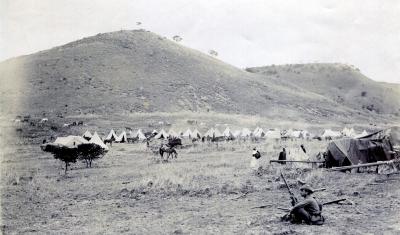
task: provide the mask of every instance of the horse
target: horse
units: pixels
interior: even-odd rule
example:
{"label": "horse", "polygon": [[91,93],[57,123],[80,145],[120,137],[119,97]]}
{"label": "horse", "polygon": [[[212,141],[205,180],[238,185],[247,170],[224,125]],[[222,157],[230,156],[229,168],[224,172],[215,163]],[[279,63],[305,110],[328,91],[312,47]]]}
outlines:
{"label": "horse", "polygon": [[167,161],[172,154],[172,158],[177,158],[178,153],[176,151],[173,147],[169,147],[165,145],[164,145],[159,148],[159,152],[161,156],[161,157],[164,161],[164,156],[163,158],[164,153],[165,153],[169,154],[167,155],[167,159],[166,159]]}
{"label": "horse", "polygon": [[157,135],[157,132],[145,132],[144,135],[148,141],[149,140],[150,140]]}
{"label": "horse", "polygon": [[104,144],[110,143],[110,146],[112,146],[113,139],[106,139],[102,142],[104,142]]}
{"label": "horse", "polygon": [[225,137],[223,136],[219,136],[221,137],[211,137],[210,141],[211,139],[211,142],[221,142],[225,140]]}
{"label": "horse", "polygon": [[137,137],[132,137],[134,138],[130,137],[127,137],[127,142],[130,143],[134,143],[138,141],[140,139]]}
{"label": "horse", "polygon": [[168,138],[168,143],[167,145],[172,148],[173,148],[179,145],[182,146],[182,140],[180,138],[172,137],[173,138]]}

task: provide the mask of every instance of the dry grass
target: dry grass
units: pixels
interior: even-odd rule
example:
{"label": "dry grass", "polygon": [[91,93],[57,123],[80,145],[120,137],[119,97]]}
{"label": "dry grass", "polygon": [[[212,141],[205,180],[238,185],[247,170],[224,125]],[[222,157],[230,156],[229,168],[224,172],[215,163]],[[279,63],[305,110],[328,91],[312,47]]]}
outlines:
{"label": "dry grass", "polygon": [[[86,169],[83,163],[78,163],[72,166],[72,170],[65,176],[62,169],[62,164],[43,152],[36,146],[9,145],[3,153],[1,169],[2,227],[4,233],[139,233],[143,234],[188,233],[259,233],[263,232],[280,233],[290,231],[299,233],[318,234],[324,233],[339,234],[348,232],[345,225],[351,220],[356,230],[350,230],[354,234],[384,230],[396,232],[396,211],[376,210],[376,206],[382,207],[388,203],[398,209],[398,181],[390,181],[388,185],[384,184],[374,185],[376,176],[372,174],[349,174],[329,172],[323,169],[313,169],[308,165],[270,165],[269,160],[275,158],[283,145],[292,151],[289,157],[297,156],[298,141],[283,142],[235,143],[202,144],[178,150],[178,158],[164,163],[142,144],[115,144],[107,155],[95,163],[94,169]],[[327,187],[326,191],[317,194],[324,202],[339,197],[349,197],[357,205],[333,206],[327,207],[325,211],[328,221],[324,227],[290,226],[279,221],[280,212],[276,207],[288,207],[289,198],[279,176],[280,171],[285,172],[288,182],[296,193],[299,186],[298,178],[316,188]],[[263,168],[255,172],[249,168],[251,151],[254,146],[259,148],[263,155],[260,164]],[[324,148],[324,142],[305,142],[306,148],[313,154]],[[366,215],[370,210],[374,211],[373,220],[367,223],[376,226],[370,231],[365,225]],[[270,206],[262,210],[250,208],[270,203]],[[382,190],[386,190],[386,196],[381,195]]]}

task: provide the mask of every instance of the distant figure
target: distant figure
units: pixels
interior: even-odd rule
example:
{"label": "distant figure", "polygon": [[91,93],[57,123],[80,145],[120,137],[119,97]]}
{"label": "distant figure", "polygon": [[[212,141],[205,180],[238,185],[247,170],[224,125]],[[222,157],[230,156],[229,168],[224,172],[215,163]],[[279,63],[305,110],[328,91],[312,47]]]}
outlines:
{"label": "distant figure", "polygon": [[44,138],[42,143],[45,144],[47,142],[46,138],[45,140]]}
{"label": "distant figure", "polygon": [[253,148],[252,156],[250,164],[250,166],[253,170],[257,170],[259,167],[259,160],[261,157],[261,155],[259,151],[255,148]]}
{"label": "distant figure", "polygon": [[300,145],[302,146],[300,146],[304,153],[306,153],[306,150],[303,144]]}
{"label": "distant figure", "polygon": [[[278,160],[286,160],[286,151],[284,147],[283,149],[279,154]],[[286,162],[279,162],[282,164],[286,164]]]}
{"label": "distant figure", "polygon": [[321,213],[322,209],[322,204],[319,204],[316,200],[312,195],[315,191],[309,186],[305,185],[300,188],[300,193],[304,200],[295,204],[291,209],[288,215],[283,218],[293,223],[300,223],[298,224],[305,223],[311,225],[322,225],[325,220]]}
{"label": "distant figure", "polygon": [[149,145],[149,141],[150,140],[146,139],[146,147],[149,148],[150,144]]}
{"label": "distant figure", "polygon": [[102,142],[104,142],[104,144],[110,143],[110,146],[112,146],[112,144],[113,140],[111,139],[106,139]]}

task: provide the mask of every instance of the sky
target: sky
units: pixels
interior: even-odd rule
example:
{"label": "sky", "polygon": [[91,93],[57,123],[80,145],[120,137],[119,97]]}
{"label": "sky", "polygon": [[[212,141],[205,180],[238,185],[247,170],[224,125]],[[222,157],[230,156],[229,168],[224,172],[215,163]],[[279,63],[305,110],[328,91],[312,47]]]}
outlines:
{"label": "sky", "polygon": [[10,58],[47,49],[99,33],[142,28],[169,38],[178,35],[182,37],[181,44],[207,53],[211,50],[217,51],[219,59],[240,68],[277,64],[338,62],[356,66],[366,75],[373,80],[400,83],[400,1],[394,0],[284,0],[190,0],[54,0],[0,0],[0,61]]}

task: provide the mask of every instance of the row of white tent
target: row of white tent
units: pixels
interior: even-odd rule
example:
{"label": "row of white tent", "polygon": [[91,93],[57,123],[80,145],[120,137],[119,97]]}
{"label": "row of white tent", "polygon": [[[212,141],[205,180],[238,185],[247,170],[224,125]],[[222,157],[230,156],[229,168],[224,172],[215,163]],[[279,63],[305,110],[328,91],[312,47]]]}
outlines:
{"label": "row of white tent", "polygon": [[342,131],[334,131],[330,129],[324,130],[323,134],[320,136],[323,138],[338,138],[343,137],[358,138],[366,136],[369,134],[366,130],[363,130],[363,132],[359,134],[358,135],[354,129],[355,128],[349,128],[345,127]]}
{"label": "row of white tent", "polygon": [[[128,136],[125,130],[119,135],[117,135],[115,131],[112,128],[108,135],[104,138],[102,139],[107,140],[113,140],[117,142],[123,142],[127,141]],[[139,129],[136,133],[130,132],[130,137],[133,138],[137,138],[140,140],[146,140],[146,138],[142,131]],[[91,136],[93,136],[89,130],[87,130],[82,136],[85,138],[89,139],[94,138]],[[97,134],[97,132],[94,133]]]}
{"label": "row of white tent", "polygon": [[[188,129],[184,132],[176,132],[172,129],[167,132],[163,129],[159,132],[155,130],[151,133],[155,134],[154,139],[165,139],[169,137],[176,137],[192,139],[195,138],[207,137],[211,138],[226,137],[243,138],[247,138],[252,136],[261,138],[263,137],[267,138],[280,139],[281,137],[281,132],[278,130],[269,130],[265,132],[260,128],[256,128],[256,130],[252,132],[247,128],[242,128],[244,129],[232,132],[228,126],[222,133],[217,129],[211,128],[203,135],[196,129],[193,131]],[[116,133],[112,128],[109,134],[103,140],[110,140],[112,139],[117,142],[123,142],[127,141],[128,135],[126,131],[122,131],[118,136]],[[135,132],[129,131],[129,138],[136,138],[139,140],[146,140],[146,137],[141,129],[140,129]],[[92,135],[88,129],[83,135],[83,137],[90,139]]]}
{"label": "row of white tent", "polygon": [[[224,137],[231,138],[248,138],[252,137],[259,138],[278,139],[283,138],[312,138],[316,136],[305,130],[292,130],[292,129],[281,131],[278,129],[270,129],[265,131],[258,126],[254,131],[250,131],[247,127],[240,130],[230,131],[232,130],[228,127],[222,132],[215,128],[209,129],[203,136],[196,128],[193,132],[190,128],[183,132],[176,132],[171,129],[167,132],[163,129],[160,131],[153,130],[154,138],[157,139],[165,139],[169,137],[175,137],[188,138],[188,139],[205,137],[214,138]],[[353,128],[344,128],[343,131],[334,131],[330,129],[326,129],[321,136],[323,138],[333,138],[347,137],[356,138],[368,135],[368,133],[364,130],[361,134],[357,134]],[[125,130],[119,135],[112,129],[104,139],[109,140],[113,139],[117,142],[123,142],[127,141],[128,135]],[[140,128],[135,132],[129,131],[129,137],[141,140],[146,140],[146,136]],[[83,135],[83,137],[91,139],[92,134],[87,130]]]}

